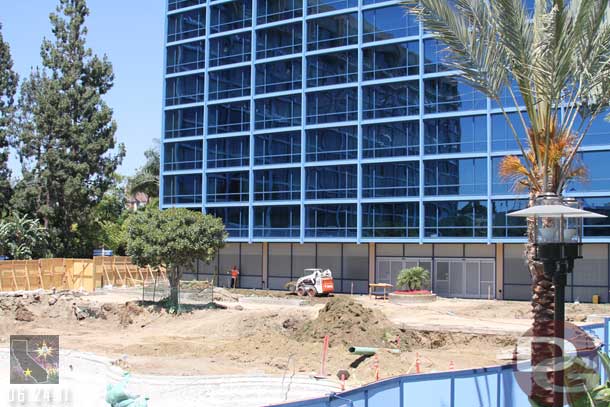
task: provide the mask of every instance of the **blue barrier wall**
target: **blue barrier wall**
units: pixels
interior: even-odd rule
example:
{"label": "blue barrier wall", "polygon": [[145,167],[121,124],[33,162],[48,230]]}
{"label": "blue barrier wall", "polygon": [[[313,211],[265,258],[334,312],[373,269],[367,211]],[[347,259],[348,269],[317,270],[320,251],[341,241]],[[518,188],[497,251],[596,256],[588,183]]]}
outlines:
{"label": "blue barrier wall", "polygon": [[[370,384],[362,387],[331,396],[284,404],[281,407],[435,407],[521,407],[530,405],[527,395],[517,383],[514,364],[485,368],[403,376],[399,376]],[[598,338],[606,349],[610,333],[610,319],[606,318],[603,323],[581,327],[592,336]]]}

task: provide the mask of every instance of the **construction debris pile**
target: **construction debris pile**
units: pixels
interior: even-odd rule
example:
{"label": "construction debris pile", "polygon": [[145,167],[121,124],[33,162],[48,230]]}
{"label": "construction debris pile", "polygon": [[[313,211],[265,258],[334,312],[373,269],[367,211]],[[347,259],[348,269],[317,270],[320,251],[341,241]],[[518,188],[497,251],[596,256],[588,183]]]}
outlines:
{"label": "construction debris pile", "polygon": [[52,318],[73,319],[77,321],[83,321],[88,319],[101,320],[114,320],[121,326],[126,327],[134,323],[143,313],[163,313],[164,309],[157,307],[142,307],[135,302],[130,301],[123,304],[105,303],[100,303],[90,300],[86,292],[65,290],[61,291],[52,290],[46,291],[41,290],[30,292],[13,292],[0,294],[0,317],[12,319],[19,322],[30,323],[41,317]]}

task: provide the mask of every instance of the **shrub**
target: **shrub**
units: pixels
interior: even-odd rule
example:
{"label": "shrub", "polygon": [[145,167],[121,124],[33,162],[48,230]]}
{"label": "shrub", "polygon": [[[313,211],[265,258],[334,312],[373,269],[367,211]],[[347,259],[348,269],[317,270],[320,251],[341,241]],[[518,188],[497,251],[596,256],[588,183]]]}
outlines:
{"label": "shrub", "polygon": [[421,267],[418,266],[410,268],[401,270],[397,278],[397,287],[410,290],[420,290],[424,286],[428,284],[430,277],[430,272]]}

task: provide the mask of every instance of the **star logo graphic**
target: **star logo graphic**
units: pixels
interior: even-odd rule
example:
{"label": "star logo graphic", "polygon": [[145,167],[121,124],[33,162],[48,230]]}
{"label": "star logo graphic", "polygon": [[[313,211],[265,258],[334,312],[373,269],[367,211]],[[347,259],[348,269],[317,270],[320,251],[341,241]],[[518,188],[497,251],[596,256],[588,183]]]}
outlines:
{"label": "star logo graphic", "polygon": [[32,377],[32,372],[29,368],[27,369],[22,373],[24,373],[24,377]]}
{"label": "star logo graphic", "polygon": [[43,359],[46,361],[48,357],[52,357],[54,354],[54,350],[52,346],[47,345],[46,341],[43,341],[35,350],[39,358]]}

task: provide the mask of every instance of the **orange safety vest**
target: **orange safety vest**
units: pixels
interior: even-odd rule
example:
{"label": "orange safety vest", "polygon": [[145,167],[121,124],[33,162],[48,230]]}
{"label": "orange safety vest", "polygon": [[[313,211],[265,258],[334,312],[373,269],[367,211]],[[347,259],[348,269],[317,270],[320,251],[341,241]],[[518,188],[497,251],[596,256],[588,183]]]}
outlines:
{"label": "orange safety vest", "polygon": [[232,278],[237,278],[239,274],[239,273],[238,269],[233,269],[232,268],[231,273]]}

